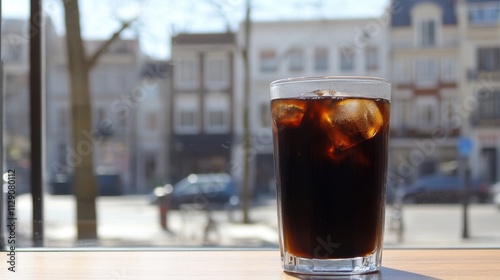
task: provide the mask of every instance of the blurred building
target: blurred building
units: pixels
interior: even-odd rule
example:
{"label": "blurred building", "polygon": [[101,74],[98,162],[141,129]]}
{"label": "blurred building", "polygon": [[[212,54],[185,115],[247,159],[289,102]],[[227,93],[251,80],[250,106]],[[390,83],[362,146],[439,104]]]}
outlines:
{"label": "blurred building", "polygon": [[[92,112],[92,126],[91,131],[83,132],[87,139],[86,143],[81,143],[89,146],[94,155],[94,163],[96,170],[96,174],[119,174],[123,183],[121,187],[123,192],[136,191],[136,184],[132,181],[131,156],[135,151],[132,146],[131,139],[135,131],[132,125],[135,111],[138,102],[134,99],[134,90],[140,83],[140,58],[137,40],[125,40],[117,39],[108,49],[103,52],[96,65],[91,69],[89,77]],[[58,37],[50,54],[50,59],[46,59],[47,93],[47,172],[49,183],[60,179],[61,174],[70,174],[78,164],[78,159],[84,151],[76,150],[72,147],[71,132],[72,122],[71,118],[70,81],[67,58],[66,46],[64,37]],[[84,42],[87,54],[92,54],[105,41],[99,40],[88,40]]]}
{"label": "blurred building", "polygon": [[[255,196],[270,194],[274,194],[274,180],[273,149],[270,113],[270,83],[274,80],[291,77],[308,76],[343,75],[377,76],[387,79],[389,54],[387,28],[389,17],[333,20],[294,21],[253,22],[249,52],[251,72],[250,93],[250,118],[251,144],[249,161],[251,165],[251,174],[253,192]],[[237,114],[236,139],[241,139],[243,132],[241,114],[243,90],[242,60],[238,59],[237,95],[236,110]],[[236,177],[242,177],[242,145],[235,145],[233,153],[233,160],[237,163],[233,167]],[[244,30],[241,26],[238,36],[239,44],[243,44]]]}
{"label": "blurred building", "polygon": [[424,175],[440,172],[455,172],[457,168],[457,152],[456,143],[463,127],[456,124],[456,102],[463,99],[460,87],[461,72],[460,49],[461,37],[456,15],[456,1],[439,0],[431,1],[419,1],[392,1],[390,32],[391,36],[391,81],[393,87],[391,113],[391,143],[390,170],[393,174],[408,180]]}
{"label": "blurred building", "polygon": [[[140,52],[138,39],[116,39],[101,55],[97,63],[90,72],[90,84],[92,111],[92,131],[83,132],[94,154],[95,174],[100,175],[118,175],[121,180],[121,192],[126,194],[149,192],[155,185],[165,181],[166,151],[168,145],[166,139],[167,126],[165,122],[167,116],[166,99],[168,88],[169,70],[165,61],[146,61]],[[71,145],[71,124],[69,90],[69,77],[64,37],[60,37],[50,53],[50,59],[46,59],[48,84],[47,95],[47,160],[48,182],[64,181],[77,164],[80,151],[73,149]],[[101,40],[85,40],[86,53],[92,53],[105,42]]]}
{"label": "blurred building", "polygon": [[234,106],[235,75],[234,66],[236,47],[234,33],[205,34],[178,34],[172,38],[172,48],[173,78],[169,103],[171,133],[170,138],[170,179],[174,183],[191,173],[225,172],[230,162],[231,149],[233,145],[233,132],[234,118],[239,109]]}
{"label": "blurred building", "polygon": [[131,159],[131,164],[134,175],[137,188],[135,191],[139,191],[150,190],[156,186],[165,184],[168,180],[169,160],[169,144],[168,140],[170,128],[170,119],[168,99],[172,74],[172,70],[171,63],[162,60],[144,61],[140,74],[141,80],[134,90],[137,101],[137,114],[133,121],[136,133],[132,136],[131,145],[131,151],[135,151]]}
{"label": "blurred building", "polygon": [[[11,169],[15,169],[18,177],[16,192],[21,193],[30,191],[30,137],[29,139],[30,127],[29,100],[29,25],[27,20],[23,19],[9,19],[3,18],[1,31],[3,71],[3,108],[4,120],[3,124],[4,133],[5,167]],[[45,30],[45,44],[42,52],[44,56],[47,56],[52,46],[53,39],[57,37],[54,27],[49,18],[44,23],[43,27]]]}
{"label": "blurred building", "polygon": [[462,115],[470,116],[464,123],[467,128],[466,136],[472,140],[473,147],[470,159],[470,164],[473,176],[483,178],[491,182],[500,181],[500,0],[459,0],[457,8],[457,12],[461,37],[461,62],[460,77],[463,96],[460,106]]}
{"label": "blurred building", "polygon": [[[121,177],[121,188],[122,193],[147,193],[156,185],[166,181],[168,142],[167,136],[168,126],[167,98],[171,71],[166,61],[147,61],[140,52],[138,40],[117,39],[102,53],[97,63],[92,69],[89,76],[92,110],[92,127],[90,131],[82,132],[87,138],[87,142],[81,144],[93,151],[96,175],[115,174]],[[18,188],[19,193],[29,191],[29,113],[29,59],[28,55],[29,43],[29,26],[26,19],[3,19],[2,24],[2,59],[4,63],[4,85],[6,164],[7,168],[15,168],[19,175]],[[46,129],[46,179],[50,189],[51,183],[67,181],[78,163],[79,152],[73,149],[71,143],[71,114],[69,88],[69,78],[65,38],[57,34],[51,21],[48,17],[44,23],[45,33],[44,59],[46,113],[45,117]],[[104,40],[85,40],[86,54],[91,54],[103,44]]]}
{"label": "blurred building", "polygon": [[392,75],[391,80],[393,85],[391,131],[391,162],[390,169],[393,175],[408,179],[432,173],[458,173],[460,156],[458,146],[460,138],[467,138],[471,140],[472,146],[469,163],[472,169],[472,176],[482,178],[494,182],[500,179],[500,161],[498,153],[500,144],[500,0],[466,0],[450,1],[446,0],[420,1],[392,1],[391,46]]}

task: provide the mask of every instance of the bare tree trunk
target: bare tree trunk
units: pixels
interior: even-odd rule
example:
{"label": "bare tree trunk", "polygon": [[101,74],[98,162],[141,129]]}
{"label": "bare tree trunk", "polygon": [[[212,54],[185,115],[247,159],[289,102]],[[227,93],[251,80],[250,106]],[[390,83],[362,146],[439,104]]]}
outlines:
{"label": "bare tree trunk", "polygon": [[91,118],[92,114],[91,110],[89,82],[89,68],[86,60],[86,56],[80,31],[80,24],[78,0],[63,0],[65,11],[66,39],[70,77],[70,97],[72,117],[72,150],[75,154],[73,155],[76,165],[74,171],[74,187],[77,210],[77,234],[79,240],[92,239],[97,239],[97,225],[95,199],[97,191],[96,180],[93,173],[93,145],[95,145],[85,138],[83,133],[91,131]]}
{"label": "bare tree trunk", "polygon": [[70,156],[74,161],[75,165],[74,172],[74,187],[77,209],[77,232],[78,240],[97,239],[97,223],[96,206],[95,202],[97,193],[97,183],[94,176],[93,155],[93,151],[96,145],[84,135],[90,133],[92,126],[92,114],[91,97],[89,85],[89,73],[93,66],[95,66],[100,56],[119,36],[122,31],[129,27],[135,19],[122,23],[121,28],[117,31],[106,41],[87,59],[81,34],[80,21],[80,15],[78,5],[78,0],[64,0],[66,35],[66,40],[70,77],[70,88],[71,92],[70,97],[72,117],[72,151],[74,154]]}
{"label": "bare tree trunk", "polygon": [[244,25],[244,41],[242,53],[244,72],[243,107],[243,151],[243,178],[242,201],[243,223],[250,223],[249,212],[251,195],[250,194],[250,147],[251,143],[250,138],[249,110],[250,88],[250,64],[248,51],[250,44],[251,21],[250,16],[251,8],[250,4],[251,0],[246,0],[246,13]]}

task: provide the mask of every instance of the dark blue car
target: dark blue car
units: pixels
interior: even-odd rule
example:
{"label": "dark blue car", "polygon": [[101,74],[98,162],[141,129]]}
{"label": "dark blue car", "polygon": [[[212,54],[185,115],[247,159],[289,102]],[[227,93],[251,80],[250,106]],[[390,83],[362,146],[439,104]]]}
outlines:
{"label": "dark blue car", "polygon": [[170,208],[177,209],[182,205],[190,205],[200,210],[225,209],[236,206],[239,202],[235,183],[227,173],[210,173],[208,174],[192,174],[175,184],[172,192],[169,198]]}
{"label": "dark blue car", "polygon": [[455,176],[435,175],[419,178],[408,186],[403,189],[403,201],[407,203],[459,203],[463,201],[463,197],[467,190],[469,191],[469,202],[474,203],[483,203],[489,201],[490,195],[488,184],[480,180],[473,180],[469,189],[465,188],[461,178]]}

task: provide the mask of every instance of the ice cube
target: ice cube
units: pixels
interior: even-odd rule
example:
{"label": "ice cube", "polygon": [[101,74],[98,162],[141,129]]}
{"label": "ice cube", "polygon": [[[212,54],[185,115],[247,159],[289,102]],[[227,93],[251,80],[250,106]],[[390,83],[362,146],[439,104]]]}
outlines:
{"label": "ice cube", "polygon": [[276,129],[280,126],[292,126],[296,127],[299,126],[306,110],[307,105],[306,101],[302,100],[275,100],[272,104],[272,109],[273,129]]}
{"label": "ice cube", "polygon": [[336,91],[328,89],[320,89],[322,90],[317,90],[313,92],[315,94],[319,96],[334,96],[338,93]]}
{"label": "ice cube", "polygon": [[367,139],[369,139],[376,135],[383,124],[383,117],[374,100],[360,99],[345,99],[338,102],[332,102],[332,106],[329,111],[321,116],[320,122],[321,126],[327,133],[329,138],[332,142],[333,146],[329,152],[334,153],[343,151],[352,147]]}

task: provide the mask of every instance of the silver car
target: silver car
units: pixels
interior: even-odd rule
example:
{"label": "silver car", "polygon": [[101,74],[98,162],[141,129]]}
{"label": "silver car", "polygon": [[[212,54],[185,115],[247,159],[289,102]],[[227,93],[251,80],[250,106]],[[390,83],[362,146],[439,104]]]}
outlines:
{"label": "silver car", "polygon": [[500,208],[500,181],[492,185],[490,191],[491,191],[491,195],[493,203],[499,208]]}

